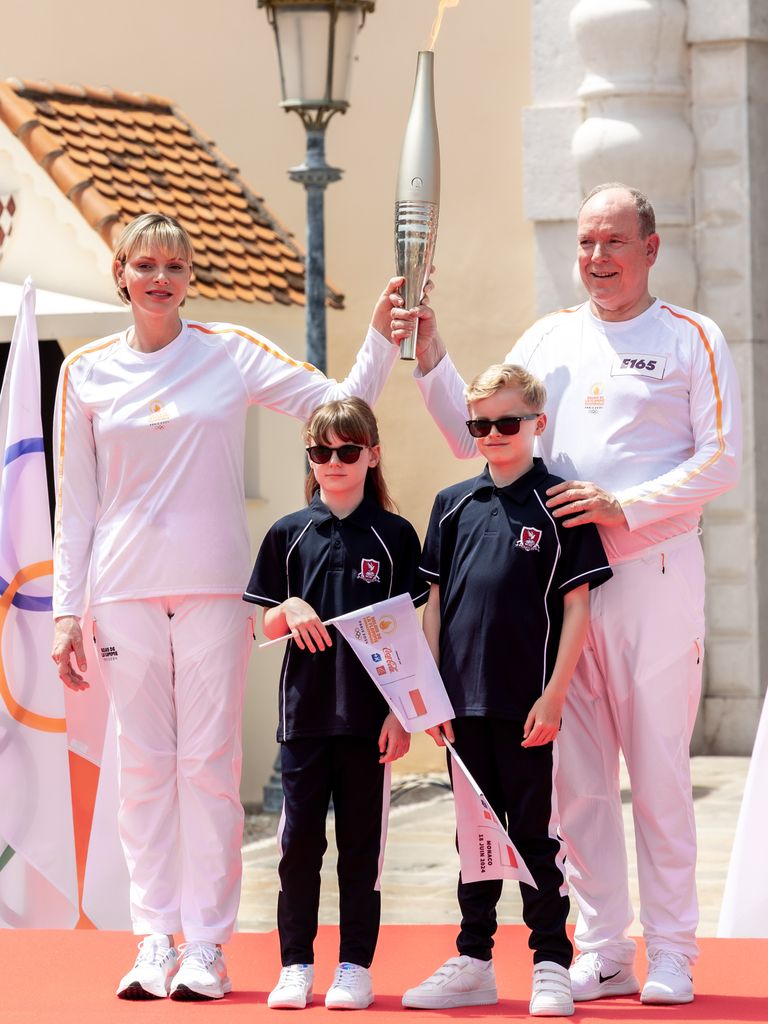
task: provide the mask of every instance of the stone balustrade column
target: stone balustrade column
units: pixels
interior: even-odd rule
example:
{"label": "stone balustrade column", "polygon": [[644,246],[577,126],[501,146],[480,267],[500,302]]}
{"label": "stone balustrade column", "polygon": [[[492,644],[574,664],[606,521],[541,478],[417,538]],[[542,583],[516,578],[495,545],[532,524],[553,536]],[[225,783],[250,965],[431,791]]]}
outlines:
{"label": "stone balustrade column", "polygon": [[688,40],[690,45],[692,120],[697,152],[695,175],[695,250],[699,282],[695,308],[717,320],[727,338],[741,378],[745,435],[743,476],[740,486],[706,508],[703,538],[707,564],[707,682],[703,706],[703,746],[708,752],[750,754],[768,675],[768,532],[768,447],[764,440],[768,427],[768,236],[768,193],[765,186],[765,167],[768,160],[768,8],[763,0],[689,0]]}
{"label": "stone balustrade column", "polygon": [[584,119],[573,134],[571,146],[583,195],[600,182],[618,179],[647,193],[653,202],[662,242],[659,259],[652,276],[652,290],[672,302],[690,308],[695,303],[696,275],[691,231],[692,209],[693,135],[687,119],[687,87],[686,6],[683,0],[579,0],[571,11],[570,28],[587,71],[577,92],[584,105]]}

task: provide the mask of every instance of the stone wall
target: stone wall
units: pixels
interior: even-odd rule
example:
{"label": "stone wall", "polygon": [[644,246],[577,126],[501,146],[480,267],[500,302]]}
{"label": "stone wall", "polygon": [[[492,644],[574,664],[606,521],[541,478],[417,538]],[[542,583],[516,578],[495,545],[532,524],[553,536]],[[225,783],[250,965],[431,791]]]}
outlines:
{"label": "stone wall", "polygon": [[537,308],[540,314],[584,298],[575,265],[575,214],[582,195],[603,180],[623,180],[647,192],[655,206],[662,245],[651,288],[670,301],[703,312],[718,322],[726,334],[739,370],[745,406],[745,462],[741,486],[706,507],[702,536],[707,562],[707,651],[704,698],[694,743],[698,752],[750,753],[765,689],[765,659],[768,654],[768,585],[758,571],[766,541],[760,530],[768,497],[768,445],[758,446],[768,409],[756,400],[768,372],[765,343],[768,332],[768,217],[768,198],[758,176],[768,157],[768,5],[762,0],[592,0],[533,0],[533,104],[525,113],[525,211],[535,225]]}

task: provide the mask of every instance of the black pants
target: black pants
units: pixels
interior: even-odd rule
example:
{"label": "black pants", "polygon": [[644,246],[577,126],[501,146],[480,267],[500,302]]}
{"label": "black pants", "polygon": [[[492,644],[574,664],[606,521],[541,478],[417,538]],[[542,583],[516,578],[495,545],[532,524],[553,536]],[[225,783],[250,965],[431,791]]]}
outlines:
{"label": "black pants", "polygon": [[[564,928],[570,907],[562,865],[563,857],[558,839],[550,835],[553,782],[552,744],[522,749],[522,723],[490,718],[468,717],[454,720],[455,748],[489,801],[527,865],[539,889],[520,882],[524,921],[531,931],[529,946],[534,952],[533,962],[552,961],[566,968],[571,964],[573,948]],[[490,960],[497,923],[496,906],[502,891],[502,880],[491,880],[463,884],[459,878],[458,899],[462,914],[461,928],[457,941],[458,952],[483,960]]]}
{"label": "black pants", "polygon": [[282,856],[279,867],[280,886],[277,915],[283,966],[314,962],[313,943],[317,932],[322,860],[326,849],[326,818],[331,796],[335,814],[340,923],[339,961],[370,967],[376,946],[380,921],[379,872],[386,834],[386,822],[383,818],[385,780],[390,778],[386,766],[378,764],[378,743],[370,738],[334,736],[288,740],[281,744],[282,783],[284,794],[284,820],[279,838]]}

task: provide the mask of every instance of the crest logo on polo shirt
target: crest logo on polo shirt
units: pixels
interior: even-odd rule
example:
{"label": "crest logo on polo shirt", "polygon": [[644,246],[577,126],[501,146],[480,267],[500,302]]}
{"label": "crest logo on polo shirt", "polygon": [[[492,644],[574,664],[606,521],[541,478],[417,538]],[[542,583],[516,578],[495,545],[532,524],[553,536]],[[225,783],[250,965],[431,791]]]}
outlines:
{"label": "crest logo on polo shirt", "polygon": [[533,527],[523,527],[520,538],[516,541],[515,546],[530,552],[539,551],[540,547],[539,543],[542,535],[542,531]]}
{"label": "crest logo on polo shirt", "polygon": [[379,572],[380,568],[380,562],[372,559],[361,559],[361,572],[357,575],[357,579],[362,580],[368,583],[380,582]]}

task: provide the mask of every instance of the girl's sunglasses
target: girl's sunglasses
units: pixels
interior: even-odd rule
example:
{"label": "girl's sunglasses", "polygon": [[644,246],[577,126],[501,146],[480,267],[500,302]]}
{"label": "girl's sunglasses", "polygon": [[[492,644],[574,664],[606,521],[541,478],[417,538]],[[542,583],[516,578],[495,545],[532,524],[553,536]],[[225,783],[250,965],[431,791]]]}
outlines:
{"label": "girl's sunglasses", "polygon": [[316,464],[327,464],[331,459],[333,453],[335,452],[342,463],[349,464],[354,464],[359,460],[360,454],[365,446],[353,444],[345,444],[335,448],[320,444],[310,446],[306,448],[306,452],[310,461]]}
{"label": "girl's sunglasses", "polygon": [[509,416],[500,418],[496,420],[484,419],[467,420],[466,425],[471,435],[476,438],[487,437],[490,433],[491,429],[495,426],[500,434],[507,436],[516,435],[520,429],[520,422],[537,419],[540,413],[533,413],[520,416]]}

